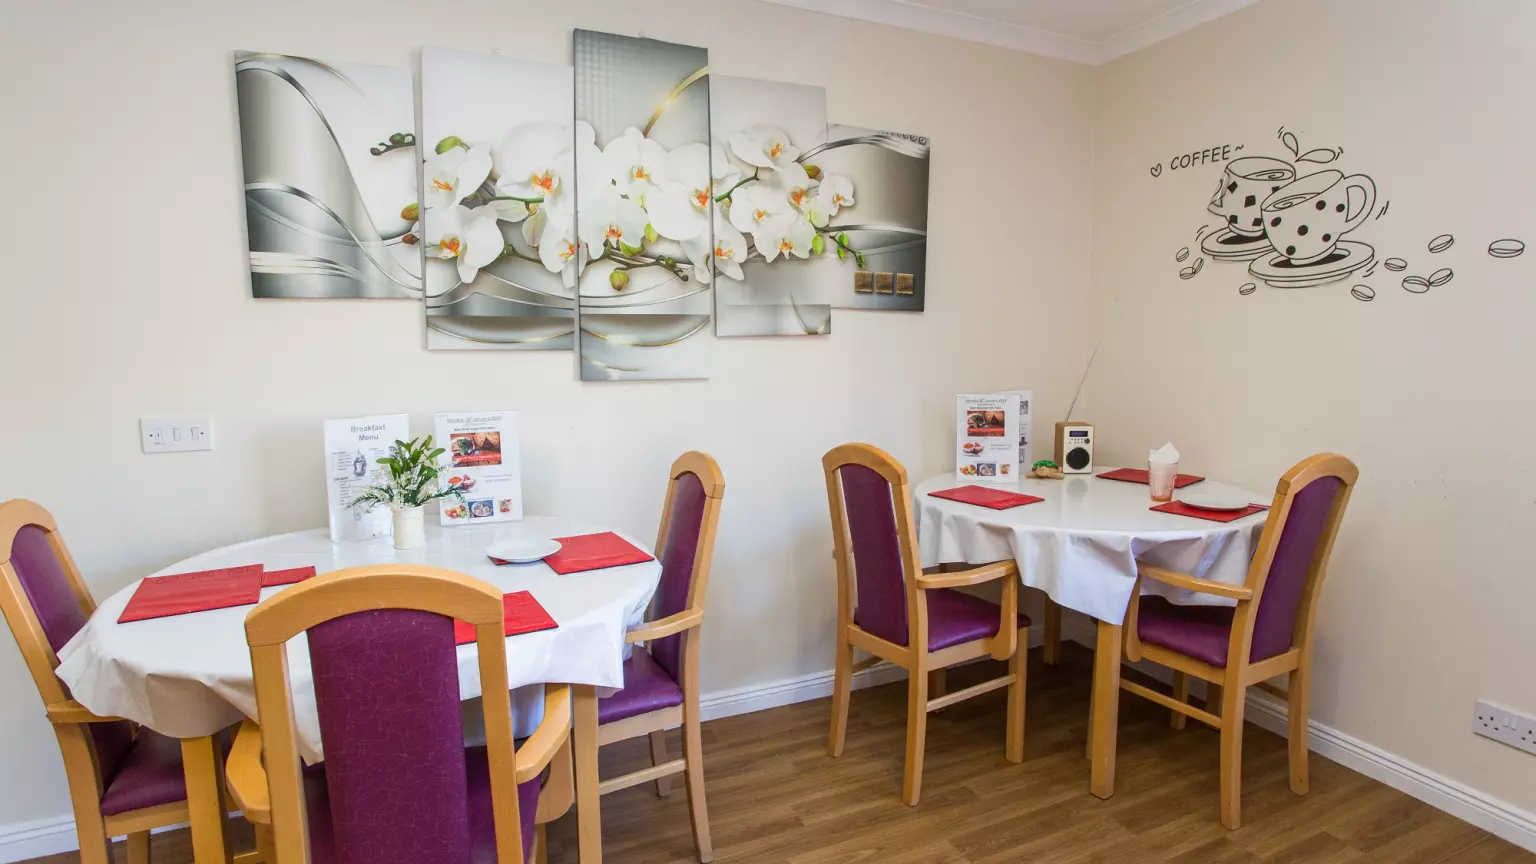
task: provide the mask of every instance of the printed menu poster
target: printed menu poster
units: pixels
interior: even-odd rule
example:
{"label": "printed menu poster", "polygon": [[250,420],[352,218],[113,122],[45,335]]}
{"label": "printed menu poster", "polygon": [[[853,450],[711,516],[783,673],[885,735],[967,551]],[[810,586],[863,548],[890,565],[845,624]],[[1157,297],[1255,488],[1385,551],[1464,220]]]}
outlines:
{"label": "printed menu poster", "polygon": [[995,482],[1015,482],[1019,476],[1020,437],[1019,432],[1021,396],[1015,393],[997,394],[959,395],[957,399],[957,474],[962,479]]}
{"label": "printed menu poster", "polygon": [[435,415],[435,444],[447,450],[441,458],[440,482],[463,488],[464,500],[442,499],[440,524],[453,525],[522,520],[523,514],[521,495],[517,417],[517,411],[441,412]]}
{"label": "printed menu poster", "polygon": [[409,439],[408,414],[394,414],[354,418],[327,420],[324,425],[324,436],[330,531],[333,543],[392,536],[392,517],[389,508],[380,506],[368,512],[350,506],[352,498],[368,486],[383,483],[388,471],[376,461],[386,456],[395,441]]}
{"label": "printed menu poster", "polygon": [[1010,395],[1017,395],[1020,401],[1018,414],[1019,422],[1017,433],[1018,437],[1018,470],[1026,474],[1033,468],[1032,447],[1031,443],[1032,431],[1031,414],[1032,390],[1016,390],[1014,391],[1001,391],[995,395],[1003,396]]}

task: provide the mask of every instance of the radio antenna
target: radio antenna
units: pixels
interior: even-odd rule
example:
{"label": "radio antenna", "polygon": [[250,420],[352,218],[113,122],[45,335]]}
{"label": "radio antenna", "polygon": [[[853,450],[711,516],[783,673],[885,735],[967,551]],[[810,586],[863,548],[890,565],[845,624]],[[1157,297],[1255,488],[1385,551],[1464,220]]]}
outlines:
{"label": "radio antenna", "polygon": [[1076,392],[1075,393],[1066,415],[1065,421],[1070,421],[1073,412],[1088,377],[1102,341],[1102,338],[1096,343],[1088,361]]}

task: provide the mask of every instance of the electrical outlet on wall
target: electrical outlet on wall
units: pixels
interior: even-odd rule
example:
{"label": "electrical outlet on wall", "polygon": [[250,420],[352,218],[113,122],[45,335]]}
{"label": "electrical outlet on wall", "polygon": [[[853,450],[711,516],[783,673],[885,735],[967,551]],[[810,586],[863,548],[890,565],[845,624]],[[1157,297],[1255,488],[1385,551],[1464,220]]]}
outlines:
{"label": "electrical outlet on wall", "polygon": [[1536,755],[1536,718],[1485,701],[1479,700],[1476,705],[1474,733]]}
{"label": "electrical outlet on wall", "polygon": [[171,417],[141,418],[141,446],[143,453],[154,453],[210,450],[214,448],[211,418],[205,415]]}

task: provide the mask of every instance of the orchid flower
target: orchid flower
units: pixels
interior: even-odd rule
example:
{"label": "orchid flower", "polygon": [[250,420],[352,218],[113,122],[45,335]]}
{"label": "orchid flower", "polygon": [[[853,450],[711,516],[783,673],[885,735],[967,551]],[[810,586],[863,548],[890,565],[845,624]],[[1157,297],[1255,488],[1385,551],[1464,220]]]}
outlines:
{"label": "orchid flower", "polygon": [[[540,209],[536,215],[539,223],[533,230],[537,242],[530,240],[537,247],[541,261],[549,272],[561,274],[563,285],[568,289],[576,287],[578,262],[577,247],[578,239],[572,215],[569,211]],[[525,228],[524,239],[529,239],[529,229]]]}
{"label": "orchid flower", "polygon": [[453,147],[444,153],[431,155],[425,162],[425,203],[428,208],[445,208],[455,206],[477,190],[488,176],[492,167],[492,158],[489,148],[482,146],[477,146],[467,151],[461,147]]}
{"label": "orchid flower", "polygon": [[667,171],[668,181],[646,201],[652,227],[662,236],[677,241],[691,240],[707,232],[713,191],[710,167],[710,152],[708,146],[700,143],[693,143],[680,146],[668,154]]}
{"label": "orchid flower", "polygon": [[833,175],[823,179],[813,200],[803,210],[815,227],[822,228],[827,226],[831,218],[836,216],[841,208],[855,204],[853,193],[853,185],[850,179],[842,175]]}
{"label": "orchid flower", "polygon": [[733,192],[729,210],[730,224],[742,233],[756,233],[764,222],[790,214],[791,208],[782,191],[772,185],[763,183],[750,183]]}
{"label": "orchid flower", "polygon": [[583,188],[579,213],[579,235],[593,259],[603,257],[607,246],[611,244],[614,248],[639,247],[644,244],[645,228],[648,221],[647,214],[635,200],[621,197],[618,188],[603,181],[591,194]]}
{"label": "orchid flower", "polygon": [[507,135],[493,154],[493,166],[497,175],[497,189],[500,194],[533,200],[547,200],[559,194],[568,179],[557,171],[557,160],[571,150],[572,136],[570,128],[554,122],[537,122],[517,125]]}
{"label": "orchid flower", "polygon": [[428,254],[442,260],[455,260],[460,280],[465,283],[473,282],[480,269],[497,260],[504,250],[505,241],[497,224],[496,212],[488,207],[479,207],[472,210],[461,205],[428,210],[426,214],[426,249]]}
{"label": "orchid flower", "polygon": [[781,254],[787,258],[792,256],[804,259],[809,257],[816,237],[815,229],[809,220],[801,214],[780,216],[763,223],[754,237],[756,247],[764,256],[766,261],[771,263]]}
{"label": "orchid flower", "polygon": [[646,137],[636,127],[630,127],[620,136],[610,141],[602,151],[603,167],[620,191],[638,202],[643,202],[647,194],[656,189],[658,185],[666,179],[667,152],[661,145]]}
{"label": "orchid flower", "polygon": [[755,167],[779,170],[796,163],[802,151],[792,143],[787,133],[779,127],[768,125],[753,125],[729,137],[729,142],[733,153],[741,160]]}

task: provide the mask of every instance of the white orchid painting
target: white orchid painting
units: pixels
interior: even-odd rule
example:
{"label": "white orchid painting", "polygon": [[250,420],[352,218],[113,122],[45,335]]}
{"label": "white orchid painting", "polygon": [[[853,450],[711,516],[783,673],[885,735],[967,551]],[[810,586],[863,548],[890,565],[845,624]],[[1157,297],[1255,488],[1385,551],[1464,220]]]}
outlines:
{"label": "white orchid painting", "polygon": [[582,144],[592,149],[591,128],[573,124],[572,68],[501,57],[424,47],[421,57],[422,118],[420,202],[406,210],[413,221],[409,239],[421,248],[426,298],[427,344],[431,349],[473,349],[570,350],[576,342],[575,170]]}

